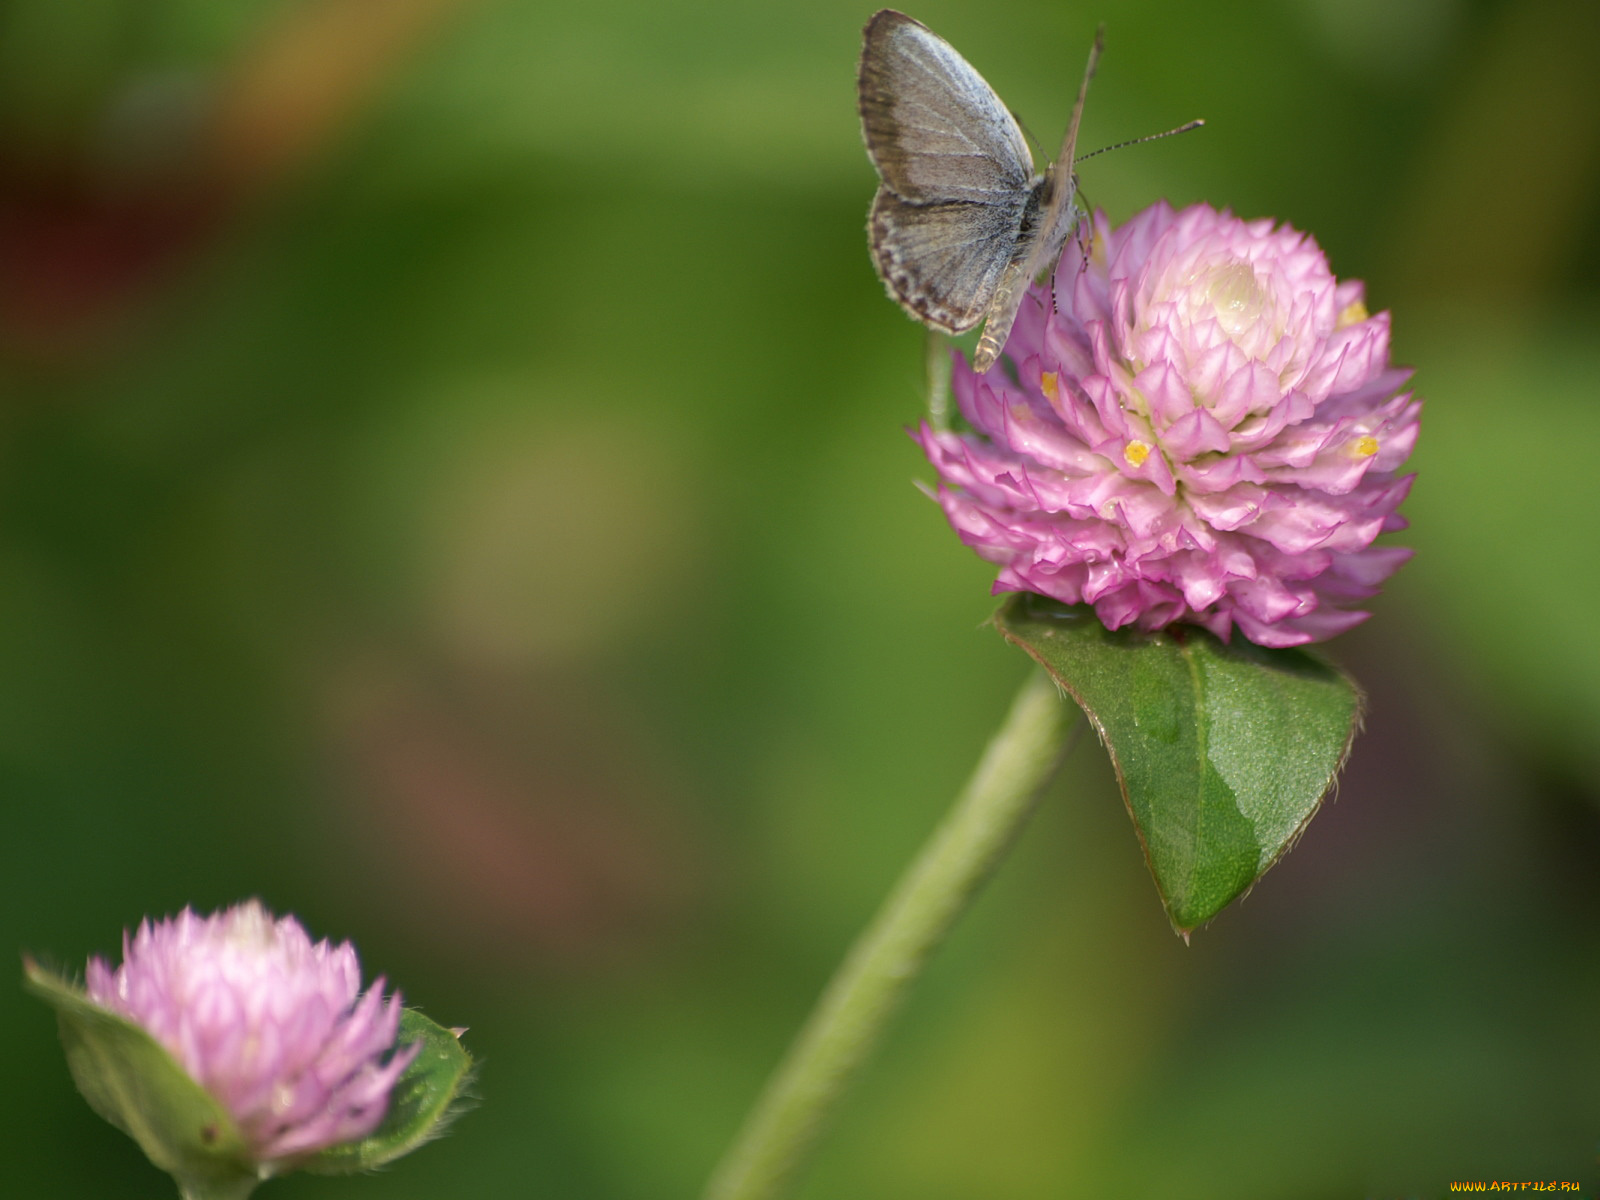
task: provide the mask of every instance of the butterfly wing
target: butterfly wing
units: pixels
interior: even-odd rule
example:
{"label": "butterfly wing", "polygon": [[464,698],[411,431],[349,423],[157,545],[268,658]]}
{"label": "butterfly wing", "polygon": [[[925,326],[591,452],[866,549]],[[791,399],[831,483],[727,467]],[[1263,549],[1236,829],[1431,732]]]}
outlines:
{"label": "butterfly wing", "polygon": [[954,48],[915,20],[892,10],[881,10],[867,23],[858,78],[858,97],[864,140],[885,185],[902,199],[914,203],[968,202],[1011,204],[1032,185],[1033,161],[1018,125],[990,87]]}
{"label": "butterfly wing", "polygon": [[892,296],[915,318],[947,333],[971,328],[983,317],[1001,273],[1016,254],[1023,218],[1036,186],[1031,155],[1016,122],[984,80],[947,42],[904,14],[883,9],[867,24],[858,79],[858,98],[865,144],[883,182],[873,205],[869,231],[875,264]]}
{"label": "butterfly wing", "polygon": [[1039,190],[1040,213],[1030,238],[997,280],[986,313],[983,333],[974,352],[973,366],[980,373],[986,372],[998,358],[1008,338],[1026,290],[1040,272],[1053,264],[1082,214],[1076,203],[1078,183],[1075,167],[1076,142],[1087,92],[1103,49],[1104,25],[1098,28],[1060,152],[1047,171]]}
{"label": "butterfly wing", "polygon": [[1086,96],[1104,46],[1104,24],[1097,29],[1060,152],[1047,172],[1043,191],[1042,216],[1039,224],[1040,236],[1028,254],[1028,273],[1030,278],[1054,263],[1063,244],[1074,228],[1081,213],[1077,206],[1078,179],[1075,168],[1076,146]]}
{"label": "butterfly wing", "polygon": [[868,227],[874,263],[892,296],[916,319],[942,332],[957,334],[976,325],[988,311],[997,283],[1011,259],[1020,220],[1008,207],[964,201],[914,204],[901,199],[886,186],[878,189]]}

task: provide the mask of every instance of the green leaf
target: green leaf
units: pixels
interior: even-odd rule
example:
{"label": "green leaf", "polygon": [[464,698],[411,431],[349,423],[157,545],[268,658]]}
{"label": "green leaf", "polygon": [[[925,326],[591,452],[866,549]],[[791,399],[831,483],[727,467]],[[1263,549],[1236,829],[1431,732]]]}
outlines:
{"label": "green leaf", "polygon": [[1364,698],[1354,683],[1333,666],[1301,650],[1266,650],[1238,637],[1227,646],[1197,627],[1176,626],[1155,635],[1105,629],[1088,606],[1071,607],[1025,592],[1007,601],[995,618],[1000,632],[1038,661],[1083,708],[1106,746],[1157,886],[1174,926],[1185,935],[1249,888],[1294,842],[1334,782],[1361,721]]}
{"label": "green leaf", "polygon": [[328,1149],[296,1164],[301,1169],[321,1174],[344,1174],[376,1168],[410,1152],[443,1131],[452,1103],[458,1099],[471,1071],[472,1061],[456,1034],[436,1024],[416,1010],[406,1009],[402,1014],[397,1042],[402,1046],[421,1041],[422,1048],[395,1086],[387,1115],[378,1129],[365,1138]]}
{"label": "green leaf", "polygon": [[175,1176],[191,1195],[246,1195],[259,1178],[247,1153],[241,1135],[226,1110],[178,1064],[169,1052],[140,1027],[93,1003],[76,987],[25,959],[25,988],[54,1007],[70,1070],[81,1093],[97,1113],[135,1139],[154,1164]]}

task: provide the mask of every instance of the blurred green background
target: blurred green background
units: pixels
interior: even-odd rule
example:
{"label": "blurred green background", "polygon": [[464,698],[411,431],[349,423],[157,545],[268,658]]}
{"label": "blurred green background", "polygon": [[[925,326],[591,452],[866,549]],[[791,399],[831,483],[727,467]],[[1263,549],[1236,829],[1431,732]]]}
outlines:
{"label": "blurred green background", "polygon": [[[692,1197],[838,956],[957,789],[1026,669],[982,624],[990,576],[910,483],[930,473],[900,429],[920,413],[922,334],[885,298],[866,257],[863,217],[875,184],[854,117],[853,71],[868,4],[492,0],[6,0],[0,14],[0,943],[76,969],[142,916],[255,896],[341,938],[441,1023],[470,1025],[482,1104],[446,1139],[376,1178],[271,1182],[273,1197]],[[1364,277],[1428,403],[1407,541],[1419,550],[1362,628],[1331,647],[1371,692],[1371,717],[1340,790],[1286,861],[1187,947],[1169,930],[1101,754],[1082,744],[1012,861],[939,959],[807,1181],[807,1199],[1022,1200],[1057,1197],[1265,1200],[1443,1195],[1456,1178],[1600,1182],[1600,500],[1600,7],[1589,0],[1103,0],[1100,5],[931,1],[912,12],[959,46],[1048,147],[1056,144],[1096,21],[1109,33],[1081,139],[1089,148],[1205,116],[1205,131],[1095,160],[1086,194],[1118,220],[1160,197],[1274,216],[1315,233],[1341,276]],[[172,1186],[73,1092],[45,1007],[0,988],[7,1197],[162,1197]]]}

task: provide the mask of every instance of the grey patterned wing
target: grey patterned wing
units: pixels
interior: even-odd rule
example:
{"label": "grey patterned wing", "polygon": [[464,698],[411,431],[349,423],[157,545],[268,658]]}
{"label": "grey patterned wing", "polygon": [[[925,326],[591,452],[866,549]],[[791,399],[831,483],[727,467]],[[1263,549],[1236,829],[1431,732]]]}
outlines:
{"label": "grey patterned wing", "polygon": [[885,185],[877,192],[868,227],[874,263],[891,296],[914,318],[942,332],[954,334],[974,327],[988,311],[997,283],[1013,256],[1026,195],[1010,205],[961,201],[915,205],[902,200]]}
{"label": "grey patterned wing", "polygon": [[1050,166],[1040,186],[1040,209],[1037,221],[1032,223],[1031,239],[1026,242],[996,284],[982,334],[973,354],[973,367],[984,374],[1000,356],[1020,308],[1025,291],[1040,271],[1055,265],[1066,238],[1070,236],[1083,212],[1077,205],[1078,178],[1075,172],[1076,142],[1087,91],[1103,49],[1104,25],[1097,30],[1060,154]]}
{"label": "grey patterned wing", "polygon": [[903,199],[917,204],[956,201],[1003,203],[1032,186],[1033,161],[1017,123],[986,82],[953,47],[913,19],[887,8],[877,13],[866,26],[858,80],[859,107],[866,146],[885,185]]}

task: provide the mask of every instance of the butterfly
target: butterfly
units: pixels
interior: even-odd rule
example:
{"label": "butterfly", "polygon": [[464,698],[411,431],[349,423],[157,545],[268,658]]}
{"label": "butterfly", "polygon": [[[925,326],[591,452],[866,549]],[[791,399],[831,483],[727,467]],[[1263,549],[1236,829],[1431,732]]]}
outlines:
{"label": "butterfly", "polygon": [[1041,174],[1037,173],[1019,124],[984,79],[948,42],[905,14],[885,8],[867,22],[858,76],[858,102],[865,144],[881,180],[869,217],[869,241],[876,269],[891,295],[911,316],[934,329],[954,335],[985,322],[972,362],[976,371],[986,372],[1000,355],[1029,284],[1058,254],[1079,221],[1074,154],[1083,105],[1102,47],[1102,31],[1097,34],[1058,158]]}

